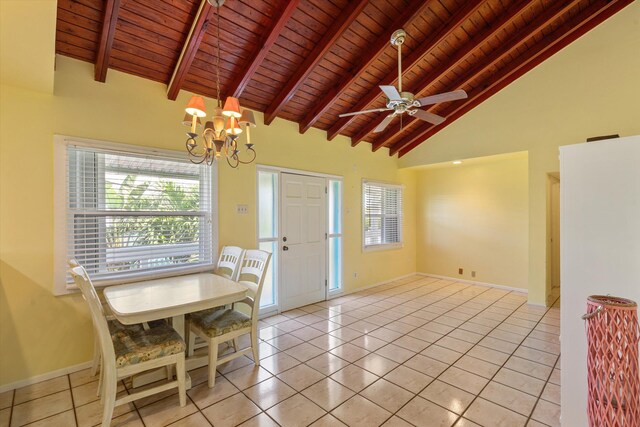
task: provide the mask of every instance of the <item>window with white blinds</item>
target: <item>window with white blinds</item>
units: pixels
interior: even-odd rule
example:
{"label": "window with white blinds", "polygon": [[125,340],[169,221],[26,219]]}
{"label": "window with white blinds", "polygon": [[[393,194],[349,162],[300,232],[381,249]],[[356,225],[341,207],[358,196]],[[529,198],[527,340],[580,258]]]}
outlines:
{"label": "window with white blinds", "polygon": [[[66,144],[66,246],[67,258],[74,258],[85,267],[94,281],[106,284],[125,281],[137,278],[200,270],[213,265],[212,183],[210,166],[191,164],[188,160],[166,155],[149,155],[87,146]],[[72,282],[67,275],[67,285]]]}
{"label": "window with white blinds", "polygon": [[363,249],[382,249],[402,246],[402,186],[365,181],[363,184]]}

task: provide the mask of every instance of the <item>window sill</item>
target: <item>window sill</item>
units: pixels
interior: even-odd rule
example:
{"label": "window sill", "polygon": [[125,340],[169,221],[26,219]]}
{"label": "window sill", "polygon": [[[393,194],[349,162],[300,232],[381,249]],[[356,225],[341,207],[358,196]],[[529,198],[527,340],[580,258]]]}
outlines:
{"label": "window sill", "polygon": [[363,252],[373,252],[378,251],[395,250],[402,249],[403,247],[403,243],[396,243],[392,244],[384,244],[376,245],[364,246],[362,249]]}
{"label": "window sill", "polygon": [[[196,268],[182,269],[178,269],[170,271],[147,274],[118,279],[97,280],[93,282],[94,286],[96,289],[125,284],[180,276],[209,272],[213,273],[215,267],[212,263],[211,265],[204,265]],[[79,293],[79,289],[73,284],[64,283],[55,287],[54,292],[54,296],[61,296]]]}

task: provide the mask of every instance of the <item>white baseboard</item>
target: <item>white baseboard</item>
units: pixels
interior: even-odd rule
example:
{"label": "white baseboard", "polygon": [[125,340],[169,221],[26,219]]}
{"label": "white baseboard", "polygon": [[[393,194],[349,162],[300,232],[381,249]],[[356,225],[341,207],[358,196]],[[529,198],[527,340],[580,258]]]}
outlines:
{"label": "white baseboard", "polygon": [[0,393],[34,384],[40,382],[76,372],[92,367],[92,361],[86,362],[64,368],[46,373],[22,380],[7,384],[0,385]]}
{"label": "white baseboard", "polygon": [[440,279],[449,280],[475,285],[494,288],[516,292],[526,294],[528,295],[528,291],[527,289],[512,287],[485,282],[474,281],[465,279],[462,279],[446,276],[420,272],[415,274],[427,277],[431,277]]}
{"label": "white baseboard", "polygon": [[327,300],[331,300],[337,298],[345,296],[365,290],[386,284],[400,280],[409,277],[418,275],[422,275],[421,273],[413,272],[407,274],[375,283],[339,293],[334,294],[329,296]]}
{"label": "white baseboard", "polygon": [[[529,292],[525,289],[517,288],[483,282],[473,281],[445,276],[418,272],[414,272],[375,283],[330,296],[328,300],[348,295],[403,279],[408,277],[415,276],[431,277],[439,279],[449,280],[481,286],[489,287],[518,292],[525,294]],[[34,384],[43,381],[55,378],[59,376],[73,373],[91,367],[93,361],[88,361],[79,364],[53,371],[15,382],[3,385],[0,385],[0,393]],[[268,314],[276,314],[275,312]]]}
{"label": "white baseboard", "polygon": [[[347,291],[336,291],[327,296],[326,301],[328,301],[355,293],[372,288],[399,280],[412,276],[420,275],[420,273],[413,272],[404,275],[389,279],[383,281],[368,285],[360,287]],[[268,317],[275,314],[280,314],[283,312],[289,310],[279,310],[272,312],[270,310],[269,314],[263,317]]]}
{"label": "white baseboard", "polygon": [[544,308],[548,308],[551,306],[542,303],[538,303],[530,302],[528,300],[527,304],[531,306]]}

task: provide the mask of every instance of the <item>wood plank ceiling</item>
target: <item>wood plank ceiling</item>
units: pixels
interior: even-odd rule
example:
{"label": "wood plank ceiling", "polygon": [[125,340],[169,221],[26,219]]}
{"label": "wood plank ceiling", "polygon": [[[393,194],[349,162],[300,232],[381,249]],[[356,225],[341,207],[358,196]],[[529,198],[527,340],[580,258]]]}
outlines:
{"label": "wood plank ceiling", "polygon": [[[279,117],[299,123],[301,134],[313,126],[326,131],[329,141],[339,134],[349,136],[354,146],[363,141],[371,143],[372,151],[388,146],[390,155],[404,155],[467,112],[574,40],[628,5],[632,0],[315,0],[227,0],[220,10],[221,90],[223,97],[236,95],[245,107],[264,112],[266,125]],[[95,79],[104,82],[109,68],[167,84],[167,97],[175,99],[180,89],[215,98],[216,28],[216,9],[203,0],[58,0],[56,52],[95,64]],[[465,100],[441,103],[423,109],[447,117],[444,123],[435,125],[404,115],[401,129],[397,117],[383,133],[372,132],[387,114],[379,113],[339,118],[340,113],[384,106],[385,99],[378,85],[397,85],[396,50],[389,43],[390,36],[397,28],[404,28],[408,36],[403,48],[403,87],[419,97],[463,88],[470,96]]]}

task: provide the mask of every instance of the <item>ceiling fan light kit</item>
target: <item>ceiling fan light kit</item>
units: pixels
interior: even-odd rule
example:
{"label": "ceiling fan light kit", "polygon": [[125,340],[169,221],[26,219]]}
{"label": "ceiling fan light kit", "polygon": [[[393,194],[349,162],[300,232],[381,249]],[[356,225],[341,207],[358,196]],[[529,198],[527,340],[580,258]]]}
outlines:
{"label": "ceiling fan light kit", "polygon": [[402,29],[398,29],[392,35],[390,41],[391,45],[397,48],[398,80],[398,87],[387,85],[379,86],[386,97],[386,108],[377,108],[340,114],[339,117],[343,117],[378,112],[392,111],[392,113],[385,117],[373,131],[375,133],[379,133],[385,130],[392,120],[399,115],[401,119],[403,114],[407,114],[418,119],[437,125],[445,121],[445,118],[418,108],[442,102],[453,101],[467,98],[467,93],[463,90],[457,90],[416,99],[414,94],[410,92],[402,90],[402,48],[407,36],[406,32]]}

